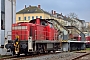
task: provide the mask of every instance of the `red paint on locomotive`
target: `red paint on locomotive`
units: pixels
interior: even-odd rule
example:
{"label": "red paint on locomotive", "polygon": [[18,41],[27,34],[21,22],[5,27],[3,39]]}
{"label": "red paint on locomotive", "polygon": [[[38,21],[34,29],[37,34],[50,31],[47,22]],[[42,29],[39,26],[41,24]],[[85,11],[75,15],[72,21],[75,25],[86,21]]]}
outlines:
{"label": "red paint on locomotive", "polygon": [[15,36],[18,35],[19,36],[19,40],[28,40],[29,37],[32,36],[32,39],[35,40],[56,40],[57,38],[57,30],[53,27],[52,23],[49,22],[43,19],[40,19],[38,18],[34,20],[29,21],[31,22],[23,23],[25,22],[21,23],[16,23],[12,25],[12,40],[15,40]]}
{"label": "red paint on locomotive", "polygon": [[[82,32],[85,34],[85,38],[87,42],[87,45],[89,43],[90,45],[90,36],[88,32]],[[78,39],[78,41],[81,41],[81,36],[79,34]]]}

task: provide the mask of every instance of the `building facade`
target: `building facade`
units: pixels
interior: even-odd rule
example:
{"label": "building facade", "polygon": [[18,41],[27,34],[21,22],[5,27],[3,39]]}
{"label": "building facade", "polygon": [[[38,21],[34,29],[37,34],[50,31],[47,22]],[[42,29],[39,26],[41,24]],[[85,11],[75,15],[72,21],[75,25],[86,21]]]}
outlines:
{"label": "building facade", "polygon": [[86,22],[86,31],[89,32],[90,32],[90,22]]}
{"label": "building facade", "polygon": [[26,6],[25,4],[25,8],[16,13],[16,22],[29,22],[29,21],[37,18],[44,19],[50,19],[51,17],[50,16],[51,14],[47,12],[40,8],[42,7],[40,5],[36,6],[31,6],[31,5],[27,7]]}

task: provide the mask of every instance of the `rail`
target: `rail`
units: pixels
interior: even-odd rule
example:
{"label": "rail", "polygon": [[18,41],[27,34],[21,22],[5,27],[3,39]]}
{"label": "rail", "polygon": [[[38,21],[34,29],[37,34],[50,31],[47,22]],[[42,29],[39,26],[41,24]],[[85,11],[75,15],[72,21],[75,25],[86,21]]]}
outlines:
{"label": "rail", "polygon": [[[89,53],[87,53],[83,55],[73,58],[72,60],[79,60],[79,59],[88,55],[90,55],[90,51]],[[84,59],[83,58],[83,60],[84,60]],[[87,60],[87,59],[86,58],[86,60]]]}

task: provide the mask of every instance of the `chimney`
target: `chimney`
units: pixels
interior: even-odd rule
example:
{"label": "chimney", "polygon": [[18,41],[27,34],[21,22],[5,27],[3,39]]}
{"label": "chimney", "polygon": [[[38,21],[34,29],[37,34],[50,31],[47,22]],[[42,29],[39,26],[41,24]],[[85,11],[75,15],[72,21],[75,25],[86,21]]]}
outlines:
{"label": "chimney", "polygon": [[26,9],[26,4],[25,7]]}
{"label": "chimney", "polygon": [[53,16],[53,9],[51,12]]}
{"label": "chimney", "polygon": [[31,7],[31,5],[28,6]]}
{"label": "chimney", "polygon": [[66,16],[67,15],[63,16],[66,17]]}
{"label": "chimney", "polygon": [[61,15],[62,17],[62,12]]}
{"label": "chimney", "polygon": [[40,8],[40,5],[38,5],[38,8]]}
{"label": "chimney", "polygon": [[54,11],[54,16],[56,13],[56,11]]}

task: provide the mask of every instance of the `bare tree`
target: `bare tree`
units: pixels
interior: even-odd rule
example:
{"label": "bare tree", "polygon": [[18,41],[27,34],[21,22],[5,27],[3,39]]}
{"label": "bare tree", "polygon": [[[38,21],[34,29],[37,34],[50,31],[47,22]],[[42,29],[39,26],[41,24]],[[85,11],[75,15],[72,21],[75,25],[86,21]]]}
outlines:
{"label": "bare tree", "polygon": [[72,19],[78,18],[77,14],[73,13],[70,13],[66,16],[69,17]]}
{"label": "bare tree", "polygon": [[[79,18],[78,17],[76,13],[70,13],[66,15],[68,18],[68,22],[69,20],[71,22],[71,26],[76,26],[78,28],[80,26],[77,26],[77,21],[75,20]],[[71,29],[71,33],[74,34],[76,31],[73,29]]]}
{"label": "bare tree", "polygon": [[71,20],[71,26],[75,26],[76,25],[76,21],[73,19],[78,19],[78,18],[77,14],[73,13],[69,13],[68,15],[67,13],[67,17],[70,17],[68,18],[70,22]]}
{"label": "bare tree", "polygon": [[86,29],[89,33],[90,31],[90,25],[88,25]]}

